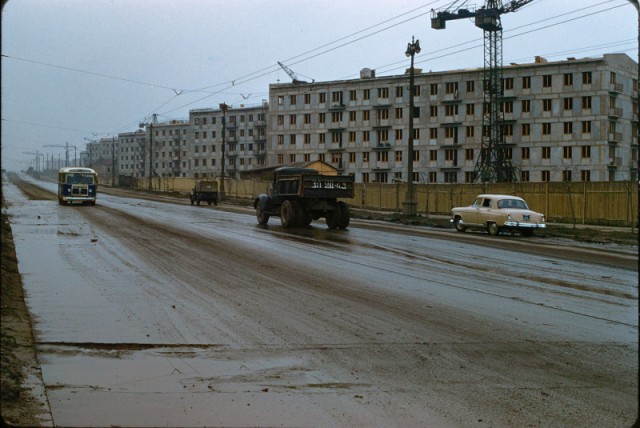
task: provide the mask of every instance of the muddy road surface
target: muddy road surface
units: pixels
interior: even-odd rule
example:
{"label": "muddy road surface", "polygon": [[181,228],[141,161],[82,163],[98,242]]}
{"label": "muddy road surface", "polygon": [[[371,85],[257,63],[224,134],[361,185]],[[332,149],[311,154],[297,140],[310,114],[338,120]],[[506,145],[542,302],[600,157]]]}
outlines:
{"label": "muddy road surface", "polygon": [[[592,260],[535,251],[449,239],[450,233],[430,236],[354,225],[345,231],[330,231],[320,222],[307,229],[285,230],[274,217],[266,228],[258,226],[253,216],[206,206],[190,206],[100,194],[97,207],[61,206],[44,195],[31,199],[13,183],[4,183],[18,259],[35,331],[38,356],[54,426],[492,426],[631,426],[638,412],[638,303],[637,271],[626,263],[600,263],[595,254]],[[635,258],[626,253],[607,257]]]}

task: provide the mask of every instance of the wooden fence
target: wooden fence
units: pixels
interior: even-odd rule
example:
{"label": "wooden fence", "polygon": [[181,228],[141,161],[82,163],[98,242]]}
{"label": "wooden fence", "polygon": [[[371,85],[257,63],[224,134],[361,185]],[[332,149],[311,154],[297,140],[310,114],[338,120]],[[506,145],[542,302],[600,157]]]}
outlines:
{"label": "wooden fence", "polygon": [[[478,194],[487,193],[516,195],[524,198],[532,210],[544,213],[547,220],[567,223],[630,226],[637,226],[638,216],[638,183],[628,181],[618,182],[563,182],[529,183],[524,182],[489,184],[415,184],[415,199],[419,214],[449,215],[452,207],[470,205]],[[346,202],[356,207],[387,211],[401,211],[406,192],[406,184],[356,183],[354,198]],[[255,195],[268,192],[270,182],[254,180],[238,180],[226,179],[225,184],[225,192],[228,197],[252,199]],[[192,178],[157,177],[152,180],[152,189],[156,191],[186,193],[190,192],[195,182]],[[129,185],[134,188],[148,189],[148,179],[133,179]]]}

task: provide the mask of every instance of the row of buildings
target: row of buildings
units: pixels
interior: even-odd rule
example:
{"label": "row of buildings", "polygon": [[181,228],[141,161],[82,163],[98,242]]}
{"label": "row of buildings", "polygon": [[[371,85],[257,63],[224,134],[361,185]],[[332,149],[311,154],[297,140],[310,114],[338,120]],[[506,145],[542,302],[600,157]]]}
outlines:
{"label": "row of buildings", "polygon": [[[221,176],[238,178],[248,171],[292,163],[322,161],[336,167],[340,173],[354,175],[357,182],[383,182],[406,181],[408,154],[409,112],[409,74],[376,77],[373,70],[363,69],[359,79],[311,83],[273,84],[269,86],[269,100],[257,105],[190,110],[188,119],[159,123],[152,121],[140,129],[89,143],[81,156],[83,164],[94,167],[102,177],[147,177],[152,176],[205,178]],[[503,151],[517,172],[516,179],[529,182],[562,181],[605,181],[638,180],[638,65],[625,54],[606,54],[602,57],[549,62],[538,56],[534,63],[505,65],[503,72],[502,130],[505,142]],[[423,73],[416,69],[414,90],[413,159],[414,183],[472,183],[484,131],[482,121],[484,105],[482,68]]]}

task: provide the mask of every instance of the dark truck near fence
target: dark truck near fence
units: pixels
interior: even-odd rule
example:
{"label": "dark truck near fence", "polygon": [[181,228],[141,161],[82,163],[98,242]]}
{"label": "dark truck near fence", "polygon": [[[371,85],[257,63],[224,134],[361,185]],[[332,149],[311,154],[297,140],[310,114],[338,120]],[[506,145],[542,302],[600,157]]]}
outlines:
{"label": "dark truck near fence", "polygon": [[218,182],[211,180],[201,180],[197,181],[189,196],[191,204],[192,205],[196,204],[200,206],[200,202],[207,202],[210,206],[212,203],[217,206],[218,198]]}
{"label": "dark truck near fence", "polygon": [[348,205],[342,201],[338,201],[338,198],[352,198],[354,193],[354,176],[334,176],[322,175],[314,169],[308,168],[281,167],[275,170],[272,187],[269,194],[259,194],[254,201],[258,223],[263,225],[268,223],[270,216],[280,216],[282,225],[286,228],[307,226],[314,220],[325,217],[327,226],[331,229],[343,229],[348,227],[350,220],[350,213]]}

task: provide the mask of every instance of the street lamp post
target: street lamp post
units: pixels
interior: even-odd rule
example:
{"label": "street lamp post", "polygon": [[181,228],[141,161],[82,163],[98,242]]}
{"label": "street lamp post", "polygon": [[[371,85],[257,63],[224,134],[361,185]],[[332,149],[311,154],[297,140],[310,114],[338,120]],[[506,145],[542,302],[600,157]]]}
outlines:
{"label": "street lamp post", "polygon": [[406,56],[411,58],[409,74],[409,124],[408,147],[407,185],[406,197],[403,203],[404,215],[409,216],[416,216],[416,210],[415,192],[413,178],[414,146],[413,147],[414,121],[414,55],[421,52],[419,41],[412,38],[412,42],[407,45]]}
{"label": "street lamp post", "polygon": [[225,194],[225,156],[226,134],[226,113],[229,107],[224,102],[219,105],[221,110],[223,114],[222,121],[222,138],[221,161],[221,174],[220,195],[220,199],[224,198]]}

